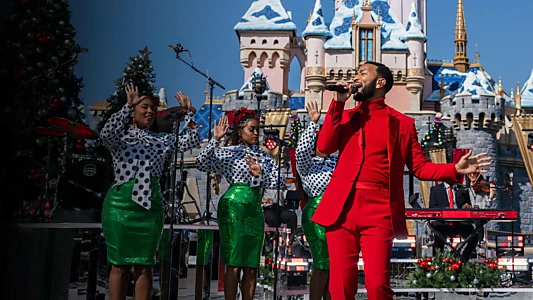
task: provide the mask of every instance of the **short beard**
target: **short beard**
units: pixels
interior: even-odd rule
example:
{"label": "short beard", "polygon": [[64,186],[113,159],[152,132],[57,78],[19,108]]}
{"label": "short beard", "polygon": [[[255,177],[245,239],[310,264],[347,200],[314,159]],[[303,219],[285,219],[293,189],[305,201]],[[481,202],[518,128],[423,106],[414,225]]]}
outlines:
{"label": "short beard", "polygon": [[377,78],[370,83],[369,84],[362,87],[361,91],[359,92],[354,95],[354,100],[357,101],[367,101],[374,98],[375,93],[376,89],[376,86],[378,78]]}

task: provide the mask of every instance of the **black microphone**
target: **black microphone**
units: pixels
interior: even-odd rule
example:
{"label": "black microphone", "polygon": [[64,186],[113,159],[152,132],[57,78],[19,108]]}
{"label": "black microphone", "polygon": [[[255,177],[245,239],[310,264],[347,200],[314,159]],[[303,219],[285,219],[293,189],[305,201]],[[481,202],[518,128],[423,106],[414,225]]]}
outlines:
{"label": "black microphone", "polygon": [[[349,91],[348,89],[341,85],[337,85],[329,84],[325,86],[325,90],[334,91],[341,93],[345,93]],[[357,88],[354,84],[353,86],[352,84],[351,89],[352,94],[353,94],[357,93],[358,87]]]}
{"label": "black microphone", "polygon": [[168,46],[169,49],[174,50],[176,53],[187,52],[189,51],[185,49],[184,48],[181,44],[177,43],[175,46],[171,45]]}

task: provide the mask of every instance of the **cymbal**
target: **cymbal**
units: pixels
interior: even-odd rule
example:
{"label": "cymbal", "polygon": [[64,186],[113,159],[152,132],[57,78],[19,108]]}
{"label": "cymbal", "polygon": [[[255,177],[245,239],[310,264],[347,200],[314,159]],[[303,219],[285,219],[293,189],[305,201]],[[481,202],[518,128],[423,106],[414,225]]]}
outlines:
{"label": "cymbal", "polygon": [[156,114],[157,130],[159,132],[165,132],[170,133],[172,130],[172,126],[175,120],[171,119],[165,119],[165,115],[171,114],[172,113],[181,112],[182,110],[181,106],[175,106],[177,107],[173,107],[160,111]]}
{"label": "cymbal", "polygon": [[68,134],[74,136],[72,137],[87,139],[95,139],[98,137],[96,132],[85,126],[76,122],[67,119],[54,117],[55,118],[49,118],[47,121],[52,127],[60,131]]}
{"label": "cymbal", "polygon": [[65,134],[65,133],[55,129],[42,127],[34,127],[36,128],[32,128],[32,132],[40,134],[48,135],[53,136],[64,136]]}

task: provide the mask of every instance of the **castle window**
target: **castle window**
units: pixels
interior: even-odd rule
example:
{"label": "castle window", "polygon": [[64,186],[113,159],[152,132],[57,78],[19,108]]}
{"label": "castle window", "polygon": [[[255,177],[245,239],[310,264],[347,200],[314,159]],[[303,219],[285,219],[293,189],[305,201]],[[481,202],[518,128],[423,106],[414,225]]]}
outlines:
{"label": "castle window", "polygon": [[338,73],[338,77],[337,78],[338,80],[342,80],[343,78],[343,72],[341,69]]}
{"label": "castle window", "polygon": [[333,80],[335,76],[335,71],[333,70],[330,71],[330,77],[329,75],[331,81],[332,80]]}
{"label": "castle window", "polygon": [[347,76],[347,80],[351,80],[352,78],[352,74],[351,70],[348,70],[347,73],[346,78]]}
{"label": "castle window", "polygon": [[359,61],[372,61],[373,59],[373,29],[360,29],[359,36]]}
{"label": "castle window", "polygon": [[263,45],[267,44],[267,40],[265,38],[262,42]]}
{"label": "castle window", "polygon": [[278,40],[274,40],[274,45],[280,44],[279,43],[279,41]]}
{"label": "castle window", "polygon": [[403,72],[399,71],[397,73],[397,79],[395,80],[400,81],[402,80],[402,73]]}
{"label": "castle window", "polygon": [[251,44],[255,44],[256,43],[255,39],[252,39],[251,42]]}

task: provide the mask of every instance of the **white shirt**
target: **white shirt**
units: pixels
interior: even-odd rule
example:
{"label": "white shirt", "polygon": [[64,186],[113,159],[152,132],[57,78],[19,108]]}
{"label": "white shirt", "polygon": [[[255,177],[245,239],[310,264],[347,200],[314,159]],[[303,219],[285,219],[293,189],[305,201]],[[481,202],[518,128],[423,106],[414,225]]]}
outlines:
{"label": "white shirt", "polygon": [[329,156],[325,159],[318,156],[312,156],[315,149],[316,133],[318,126],[315,122],[310,122],[310,123],[300,138],[296,150],[296,166],[302,180],[303,189],[309,197],[314,197],[323,195],[331,178],[333,172],[336,166],[338,157],[336,156]]}
{"label": "white shirt", "polygon": [[450,191],[450,186],[448,183],[444,182],[443,182],[445,190],[449,201],[450,197],[450,192],[452,193],[452,196],[454,200],[454,207],[452,207],[456,209],[458,208],[456,198],[456,191],[453,185]]}
{"label": "white shirt", "polygon": [[[238,146],[230,147],[220,147],[220,142],[213,138],[201,151],[196,160],[197,169],[204,172],[216,171],[223,176],[230,185],[237,183],[243,183],[248,184],[252,187],[262,187],[268,189],[276,189],[278,186],[278,166],[267,152],[261,150],[255,145],[249,147],[242,144]],[[260,174],[253,176],[249,171],[249,167],[246,163],[245,158],[249,154],[258,160],[264,177]],[[282,189],[286,188],[284,172],[282,171],[280,183]]]}
{"label": "white shirt", "polygon": [[[161,178],[166,160],[174,151],[176,144],[176,135],[164,133],[155,133],[147,129],[139,129],[128,122],[134,109],[127,104],[108,119],[100,134],[103,144],[109,149],[112,155],[115,177],[114,186],[126,183],[135,178],[132,194],[133,200],[147,210],[151,209],[151,176]],[[197,128],[186,127],[179,135],[178,151],[183,152],[198,146],[200,142],[200,135]],[[194,120],[192,111],[185,118],[186,124]]]}

